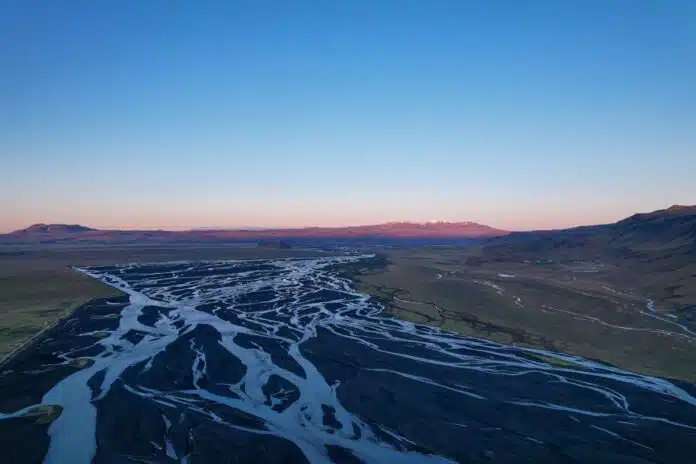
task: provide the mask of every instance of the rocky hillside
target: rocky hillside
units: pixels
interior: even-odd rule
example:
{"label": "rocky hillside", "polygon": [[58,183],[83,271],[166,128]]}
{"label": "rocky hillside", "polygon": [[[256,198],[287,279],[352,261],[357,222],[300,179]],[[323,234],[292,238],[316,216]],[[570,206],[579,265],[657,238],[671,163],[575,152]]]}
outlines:
{"label": "rocky hillside", "polygon": [[593,261],[615,265],[624,275],[624,280],[628,283],[632,282],[667,307],[673,309],[696,306],[696,206],[676,206],[648,213],[636,214],[615,223],[552,231],[518,232],[488,240],[483,247],[479,259],[486,261],[534,261],[539,260],[555,262]]}

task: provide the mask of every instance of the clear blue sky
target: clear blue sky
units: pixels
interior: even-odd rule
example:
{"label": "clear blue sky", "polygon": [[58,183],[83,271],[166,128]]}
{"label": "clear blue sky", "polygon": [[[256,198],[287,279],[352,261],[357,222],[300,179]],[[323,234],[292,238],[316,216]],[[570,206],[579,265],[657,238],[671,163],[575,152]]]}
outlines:
{"label": "clear blue sky", "polygon": [[636,212],[696,201],[696,2],[692,0],[491,1],[188,1],[0,0],[0,232],[39,222],[69,222],[101,227],[295,226],[372,223],[393,220],[471,220],[514,229],[606,222]]}

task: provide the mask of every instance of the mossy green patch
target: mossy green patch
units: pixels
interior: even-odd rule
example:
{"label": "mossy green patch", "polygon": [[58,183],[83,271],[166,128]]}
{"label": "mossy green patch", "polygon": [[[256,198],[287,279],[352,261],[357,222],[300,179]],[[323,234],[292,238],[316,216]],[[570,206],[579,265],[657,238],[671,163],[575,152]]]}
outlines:
{"label": "mossy green patch", "polygon": [[28,418],[32,418],[36,417],[35,423],[39,424],[47,424],[52,422],[59,417],[63,410],[62,406],[56,405],[42,405],[33,408],[23,414],[21,417]]}
{"label": "mossy green patch", "polygon": [[97,320],[103,320],[116,319],[120,318],[120,314],[116,313],[115,314],[99,315],[95,315],[91,316],[92,319]]}
{"label": "mossy green patch", "polygon": [[534,353],[530,353],[530,356],[532,356],[551,365],[563,367],[582,367],[582,366],[574,362],[561,358],[550,356]]}
{"label": "mossy green patch", "polygon": [[69,364],[74,367],[80,368],[80,369],[92,366],[95,362],[91,359],[87,358],[77,358],[72,360]]}

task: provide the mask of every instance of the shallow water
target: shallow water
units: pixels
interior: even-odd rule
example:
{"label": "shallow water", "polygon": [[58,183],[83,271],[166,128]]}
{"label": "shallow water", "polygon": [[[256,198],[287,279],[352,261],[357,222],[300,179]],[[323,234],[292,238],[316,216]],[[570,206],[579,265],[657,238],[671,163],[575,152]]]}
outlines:
{"label": "shallow water", "polygon": [[[78,323],[53,354],[62,364],[78,358],[93,360],[93,364],[60,380],[44,394],[41,404],[62,405],[63,412],[50,426],[45,462],[111,462],[121,459],[142,459],[151,462],[227,462],[232,455],[241,462],[436,462],[486,460],[501,462],[686,462],[696,454],[696,402],[694,386],[632,373],[581,358],[498,344],[392,318],[384,314],[378,302],[352,289],[349,282],[329,271],[327,266],[362,259],[353,255],[333,258],[268,260],[249,262],[189,262],[92,268],[81,271],[129,293],[129,302],[118,305],[118,298],[80,316]],[[544,357],[556,357],[560,362],[546,362]],[[118,313],[121,317],[109,320],[108,313]]]}

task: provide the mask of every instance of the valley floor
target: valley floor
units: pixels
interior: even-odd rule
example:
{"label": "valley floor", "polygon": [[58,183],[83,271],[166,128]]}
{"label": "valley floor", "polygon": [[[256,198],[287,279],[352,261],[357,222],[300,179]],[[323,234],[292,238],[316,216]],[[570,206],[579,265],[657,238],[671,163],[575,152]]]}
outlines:
{"label": "valley floor", "polygon": [[481,263],[471,260],[467,249],[451,247],[430,247],[426,248],[392,249],[383,254],[389,263],[382,269],[359,273],[354,277],[360,290],[382,300],[389,312],[399,317],[490,340],[558,351],[595,359],[641,373],[692,381],[696,380],[696,328],[678,315],[660,311],[651,300],[641,294],[639,289],[629,287],[631,280],[628,272],[608,263],[594,262],[493,262]]}
{"label": "valley floor", "polygon": [[[671,381],[630,372],[580,357],[483,340],[387,316],[378,301],[356,290],[343,276],[384,264],[380,256],[345,255],[295,260],[270,259],[257,261],[177,262],[81,268],[81,272],[126,294],[90,301],[43,335],[29,349],[23,350],[0,370],[0,445],[5,463],[200,462],[395,462],[404,463],[487,462],[688,462],[696,453],[696,384]],[[437,290],[451,307],[464,307],[467,302],[498,309],[498,298],[512,297],[513,304],[505,312],[523,314],[529,303],[517,288],[496,279],[517,279],[517,274],[492,271],[476,276],[474,284],[491,289],[497,297],[486,300],[467,290],[467,280]],[[391,297],[401,304],[417,306],[418,286],[430,282],[423,271],[411,279],[409,295]],[[458,278],[437,272],[433,282]],[[405,269],[393,258],[395,271]],[[412,251],[407,262],[420,260]],[[437,306],[447,316],[447,305]]]}
{"label": "valley floor", "polygon": [[[696,380],[696,329],[681,317],[663,312],[631,284],[630,274],[608,263],[594,262],[494,262],[471,264],[470,249],[458,247],[417,247],[419,248],[377,250],[390,263],[378,270],[373,269],[353,276],[360,290],[380,299],[391,314],[415,322],[424,323],[490,340],[558,351],[595,359],[638,372],[677,379]],[[74,272],[69,266],[101,265],[118,263],[205,259],[251,259],[273,257],[323,255],[318,251],[223,247],[146,247],[96,248],[86,249],[0,251],[0,356],[4,356],[46,327],[90,299],[119,295],[114,289]]]}

